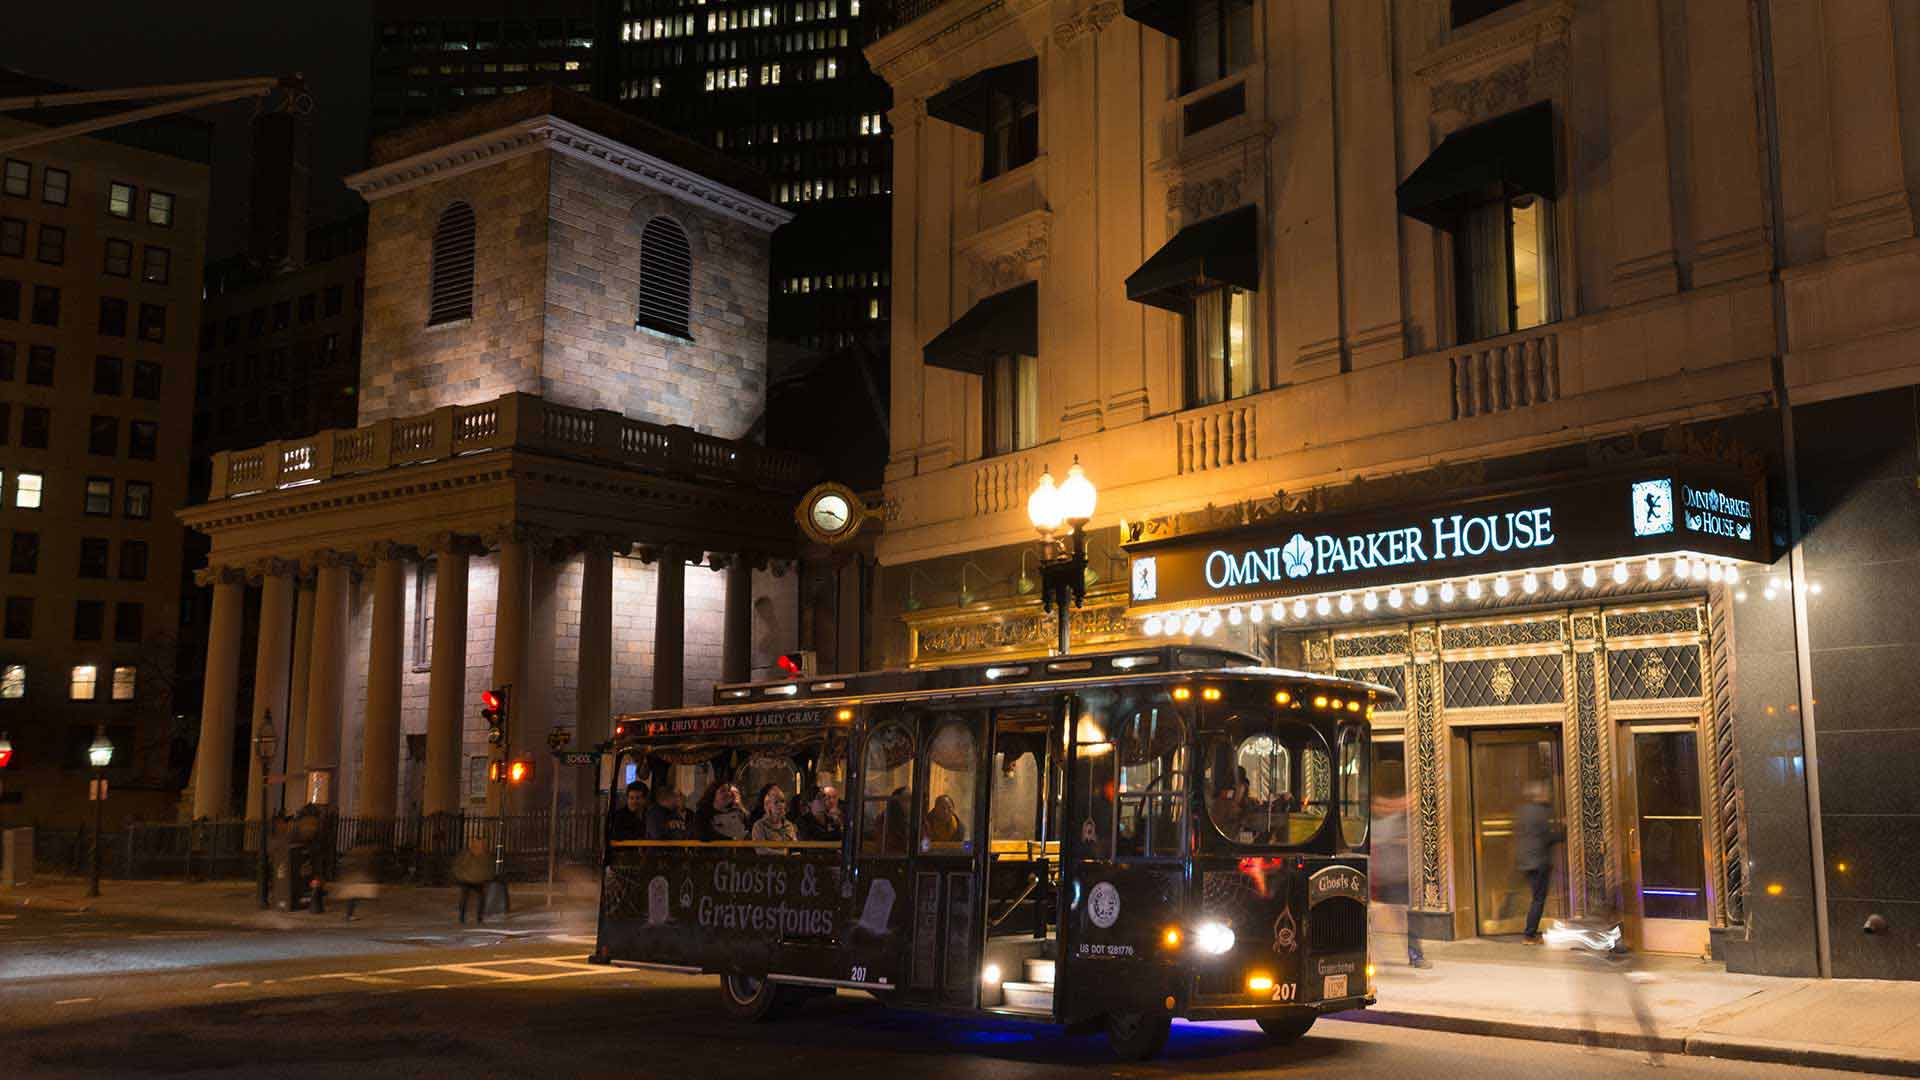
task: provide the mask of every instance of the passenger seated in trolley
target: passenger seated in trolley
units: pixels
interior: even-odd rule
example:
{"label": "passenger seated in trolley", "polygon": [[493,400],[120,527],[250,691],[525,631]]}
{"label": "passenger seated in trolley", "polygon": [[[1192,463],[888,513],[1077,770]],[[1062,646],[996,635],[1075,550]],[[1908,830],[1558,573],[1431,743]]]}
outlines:
{"label": "passenger seated in trolley", "polygon": [[695,834],[699,841],[739,841],[747,839],[751,826],[745,813],[741,808],[738,788],[724,780],[713,780],[702,797],[696,813]]}
{"label": "passenger seated in trolley", "polygon": [[[765,813],[752,825],[751,838],[755,841],[776,841],[786,843],[796,842],[799,838],[796,824],[786,817],[788,802],[786,795],[777,785],[769,785],[763,798]],[[783,847],[762,847],[755,850],[761,854],[784,854],[788,850]]]}
{"label": "passenger seated in trolley", "polygon": [[966,839],[966,830],[956,810],[954,800],[950,795],[942,794],[937,797],[933,806],[926,815],[923,826],[923,842],[930,847],[955,846],[963,844]]}
{"label": "passenger seated in trolley", "polygon": [[839,842],[845,834],[841,824],[831,813],[825,789],[815,788],[809,795],[805,803],[806,810],[796,822],[799,838],[804,841],[815,842]]}
{"label": "passenger seated in trolley", "polygon": [[692,839],[688,818],[683,806],[684,800],[680,792],[670,787],[662,787],[657,793],[654,806],[647,812],[645,838],[654,841],[686,841]]}

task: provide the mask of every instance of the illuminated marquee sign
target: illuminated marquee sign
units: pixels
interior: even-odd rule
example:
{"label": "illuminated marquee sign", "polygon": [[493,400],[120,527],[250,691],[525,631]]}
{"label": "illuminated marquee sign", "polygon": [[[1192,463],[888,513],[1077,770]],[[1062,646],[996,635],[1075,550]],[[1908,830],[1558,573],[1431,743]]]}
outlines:
{"label": "illuminated marquee sign", "polygon": [[1132,545],[1132,602],[1138,607],[1277,597],[1497,571],[1681,551],[1756,561],[1765,560],[1764,534],[1756,524],[1759,485],[1732,472],[1690,465],[1465,499],[1420,510],[1392,508],[1271,523],[1228,531]]}

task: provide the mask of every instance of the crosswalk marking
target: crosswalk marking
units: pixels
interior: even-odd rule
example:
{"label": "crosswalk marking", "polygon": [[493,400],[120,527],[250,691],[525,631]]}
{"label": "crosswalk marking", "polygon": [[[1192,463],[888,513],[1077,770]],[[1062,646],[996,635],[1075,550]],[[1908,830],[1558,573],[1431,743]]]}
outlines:
{"label": "crosswalk marking", "polygon": [[[297,976],[282,981],[292,983],[338,980],[377,985],[405,985],[407,980],[394,977],[427,973],[462,976],[479,981],[468,985],[504,985],[619,973],[625,969],[587,963],[577,957],[563,956],[515,957],[491,960],[394,967],[352,972],[340,971]],[[537,965],[560,970],[536,972],[504,970],[518,965]],[[450,989],[452,984],[436,983],[412,988],[419,989]]]}

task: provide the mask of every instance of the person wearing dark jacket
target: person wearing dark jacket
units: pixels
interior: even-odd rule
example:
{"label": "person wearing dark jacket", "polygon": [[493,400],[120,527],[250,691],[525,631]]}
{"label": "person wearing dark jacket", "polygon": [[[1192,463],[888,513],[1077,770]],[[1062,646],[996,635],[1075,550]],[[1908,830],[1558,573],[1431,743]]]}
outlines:
{"label": "person wearing dark jacket", "polygon": [[839,822],[829,814],[827,795],[821,790],[816,788],[807,799],[805,811],[796,821],[799,840],[813,842],[839,842],[843,836],[843,830]]}
{"label": "person wearing dark jacket", "polygon": [[1537,945],[1542,941],[1539,926],[1552,884],[1554,862],[1551,852],[1565,840],[1565,833],[1554,825],[1547,785],[1536,780],[1526,787],[1526,800],[1515,810],[1515,865],[1531,886],[1531,899],[1524,927],[1523,942]]}
{"label": "person wearing dark jacket", "polygon": [[608,837],[611,841],[644,839],[646,817],[648,806],[648,790],[642,782],[635,781],[628,784],[624,796],[624,804],[613,812],[610,819]]}
{"label": "person wearing dark jacket", "polygon": [[750,830],[749,820],[740,806],[739,792],[729,782],[717,780],[712,783],[701,799],[695,815],[695,837],[702,842],[746,840]]}
{"label": "person wearing dark jacket", "polygon": [[452,874],[460,889],[459,904],[459,922],[465,924],[469,899],[477,900],[477,921],[483,925],[486,902],[486,890],[495,877],[493,859],[487,854],[485,841],[476,837],[469,840],[466,849],[456,857],[451,868]]}
{"label": "person wearing dark jacket", "polygon": [[692,838],[688,817],[682,804],[682,796],[678,791],[670,788],[659,792],[656,801],[646,813],[645,839],[653,841],[686,841]]}

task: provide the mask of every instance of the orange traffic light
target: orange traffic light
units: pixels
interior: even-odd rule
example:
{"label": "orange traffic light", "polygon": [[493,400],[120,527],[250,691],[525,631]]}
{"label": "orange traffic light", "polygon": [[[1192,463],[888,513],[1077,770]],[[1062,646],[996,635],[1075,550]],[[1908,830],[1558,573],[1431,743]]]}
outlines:
{"label": "orange traffic light", "polygon": [[531,779],[533,774],[533,763],[526,759],[518,759],[511,762],[508,767],[508,784],[519,784]]}

